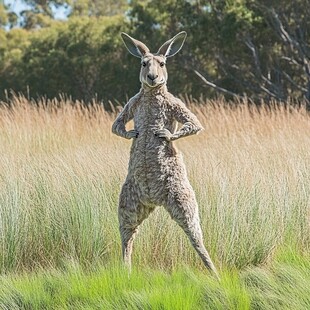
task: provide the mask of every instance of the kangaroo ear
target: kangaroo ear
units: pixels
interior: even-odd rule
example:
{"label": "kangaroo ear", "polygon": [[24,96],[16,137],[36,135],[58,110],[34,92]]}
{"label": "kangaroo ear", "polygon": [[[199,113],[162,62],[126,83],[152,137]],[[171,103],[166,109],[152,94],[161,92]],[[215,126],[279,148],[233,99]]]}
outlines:
{"label": "kangaroo ear", "polygon": [[124,43],[129,52],[134,56],[141,58],[142,57],[147,53],[149,52],[149,50],[147,46],[141,42],[131,37],[127,34],[122,32],[121,35]]}
{"label": "kangaroo ear", "polygon": [[183,45],[187,35],[188,34],[184,31],[183,31],[179,33],[171,39],[164,43],[159,49],[157,53],[157,54],[162,55],[166,57],[170,57],[175,55],[175,54],[179,52]]}

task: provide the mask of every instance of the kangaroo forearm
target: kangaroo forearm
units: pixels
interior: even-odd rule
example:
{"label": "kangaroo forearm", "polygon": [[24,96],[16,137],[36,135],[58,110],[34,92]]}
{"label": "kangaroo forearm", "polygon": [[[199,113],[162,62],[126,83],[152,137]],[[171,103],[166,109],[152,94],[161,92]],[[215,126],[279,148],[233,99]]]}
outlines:
{"label": "kangaroo forearm", "polygon": [[122,121],[118,120],[116,120],[113,125],[112,128],[112,132],[117,135],[124,138],[129,139],[129,137],[127,137],[127,132],[125,126],[125,125]]}
{"label": "kangaroo forearm", "polygon": [[171,140],[175,140],[180,138],[183,137],[195,134],[202,130],[204,128],[200,126],[190,122],[186,122],[179,130],[172,135]]}

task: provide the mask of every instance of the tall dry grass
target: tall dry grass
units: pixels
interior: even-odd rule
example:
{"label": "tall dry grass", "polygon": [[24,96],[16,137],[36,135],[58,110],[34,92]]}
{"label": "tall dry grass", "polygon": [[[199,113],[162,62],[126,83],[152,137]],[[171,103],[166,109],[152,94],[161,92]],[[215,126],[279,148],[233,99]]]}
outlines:
{"label": "tall dry grass", "polygon": [[[70,261],[76,261],[84,265],[109,262],[120,258],[120,247],[117,217],[117,204],[120,187],[126,175],[130,142],[112,135],[110,130],[114,115],[107,113],[97,104],[85,109],[81,104],[62,101],[42,101],[36,104],[30,103],[24,98],[15,96],[9,104],[0,107],[0,272],[34,268],[38,266],[64,266]],[[177,141],[176,145],[184,154],[190,180],[196,191],[205,238],[205,243],[217,265],[241,268],[252,264],[256,265],[268,262],[278,250],[284,247],[290,247],[306,255],[310,255],[310,119],[305,109],[279,106],[255,108],[244,102],[234,106],[226,104],[222,101],[207,101],[203,104],[190,106],[206,128],[199,136],[188,137]],[[166,268],[172,268],[181,264],[201,267],[200,260],[191,248],[184,234],[161,207],[144,222],[135,243],[134,264]]]}

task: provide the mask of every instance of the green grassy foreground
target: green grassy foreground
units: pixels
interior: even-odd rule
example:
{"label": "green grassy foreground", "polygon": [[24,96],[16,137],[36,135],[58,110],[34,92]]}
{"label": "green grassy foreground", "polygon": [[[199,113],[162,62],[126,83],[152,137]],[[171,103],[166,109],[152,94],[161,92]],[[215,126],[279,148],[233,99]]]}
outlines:
{"label": "green grassy foreground", "polygon": [[0,309],[161,309],[285,309],[292,309],[301,310],[310,308],[310,262],[309,257],[298,256],[292,252],[283,252],[272,265],[267,268],[248,268],[242,272],[232,271],[221,271],[221,282],[210,277],[207,273],[185,267],[170,273],[148,269],[139,270],[135,268],[129,278],[127,271],[118,266],[99,267],[87,272],[72,263],[66,271],[40,271],[36,273],[5,276],[1,276],[0,303]]}

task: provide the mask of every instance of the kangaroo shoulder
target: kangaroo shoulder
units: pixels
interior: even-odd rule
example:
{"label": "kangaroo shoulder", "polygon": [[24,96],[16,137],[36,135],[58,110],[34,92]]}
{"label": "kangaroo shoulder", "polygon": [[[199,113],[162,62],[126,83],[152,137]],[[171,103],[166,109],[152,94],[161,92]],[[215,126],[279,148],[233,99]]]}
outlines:
{"label": "kangaroo shoulder", "polygon": [[140,103],[142,96],[140,92],[138,93],[129,99],[128,103],[126,104],[128,111],[129,109],[132,113],[133,112],[135,111],[137,107]]}
{"label": "kangaroo shoulder", "polygon": [[169,93],[167,97],[170,109],[173,111],[178,110],[181,108],[181,109],[186,106],[185,105],[182,101],[183,100],[181,100],[170,93]]}

